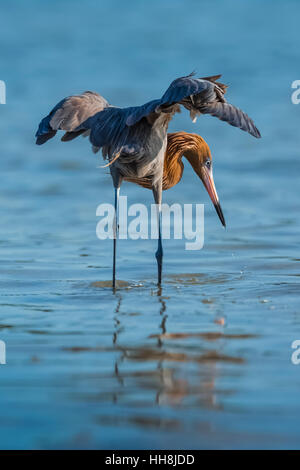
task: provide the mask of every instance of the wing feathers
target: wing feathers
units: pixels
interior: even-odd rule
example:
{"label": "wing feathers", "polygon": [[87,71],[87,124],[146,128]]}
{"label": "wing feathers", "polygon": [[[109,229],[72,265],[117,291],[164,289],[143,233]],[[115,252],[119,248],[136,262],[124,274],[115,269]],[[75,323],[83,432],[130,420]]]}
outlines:
{"label": "wing feathers", "polygon": [[71,140],[82,133],[77,131],[81,130],[80,126],[89,118],[109,106],[108,102],[100,95],[98,93],[87,91],[80,95],[71,96],[59,102],[48,115],[41,122],[36,134],[37,140],[36,144],[42,144],[54,136],[57,130],[64,130],[68,132],[63,136],[62,140],[65,141]]}
{"label": "wing feathers", "polygon": [[55,136],[57,130],[66,130],[61,141],[69,141],[80,135],[90,131],[90,139],[95,148],[107,146],[118,151],[126,144],[129,134],[134,136],[136,131],[131,127],[138,123],[145,117],[151,116],[151,120],[148,119],[148,125],[155,121],[161,113],[170,114],[170,120],[174,113],[178,111],[181,104],[190,111],[191,118],[195,120],[199,114],[209,114],[245,131],[258,138],[260,134],[253,121],[243,111],[228,103],[224,97],[227,86],[218,81],[221,75],[217,75],[201,78],[196,78],[192,75],[175,79],[160,99],[153,100],[141,106],[121,109],[113,107],[98,93],[88,91],[80,95],[71,96],[58,103],[49,114],[41,121],[36,135],[37,139],[36,143],[40,145]]}
{"label": "wing feathers", "polygon": [[87,131],[84,129],[80,129],[82,130],[67,132],[62,136],[61,141],[66,142],[72,140],[80,135],[84,134]]}
{"label": "wing feathers", "polygon": [[203,114],[209,114],[216,117],[221,120],[227,122],[231,125],[239,128],[249,133],[253,136],[257,138],[262,137],[259,131],[256,127],[252,119],[245,113],[241,110],[228,103],[215,102],[202,107],[200,112]]}
{"label": "wing feathers", "polygon": [[127,118],[126,124],[129,126],[136,124],[139,120],[153,112],[158,114],[166,110],[171,113],[173,107],[177,104],[182,105],[190,111],[190,116],[194,122],[199,114],[210,114],[228,123],[245,131],[258,138],[260,134],[253,122],[244,112],[232,105],[227,103],[224,95],[226,92],[227,86],[222,83],[217,81],[222,75],[218,75],[201,78],[195,78],[191,75],[174,80],[164,94],[161,99],[138,108]]}

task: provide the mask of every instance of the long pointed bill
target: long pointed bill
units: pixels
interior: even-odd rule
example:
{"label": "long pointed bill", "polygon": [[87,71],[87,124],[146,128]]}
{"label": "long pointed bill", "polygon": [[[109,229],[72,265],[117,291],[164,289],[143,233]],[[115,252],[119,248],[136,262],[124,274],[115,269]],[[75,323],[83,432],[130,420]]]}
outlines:
{"label": "long pointed bill", "polygon": [[202,179],[204,185],[213,203],[220,220],[223,226],[226,227],[225,219],[222,210],[217,193],[214,182],[212,174],[212,171],[208,170],[205,166],[205,168],[203,168]]}

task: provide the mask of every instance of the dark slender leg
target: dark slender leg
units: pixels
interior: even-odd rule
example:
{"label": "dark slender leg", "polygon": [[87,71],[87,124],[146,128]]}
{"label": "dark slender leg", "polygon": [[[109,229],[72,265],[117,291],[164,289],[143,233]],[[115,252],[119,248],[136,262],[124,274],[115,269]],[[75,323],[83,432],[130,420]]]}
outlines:
{"label": "dark slender leg", "polygon": [[118,188],[115,188],[115,202],[114,206],[115,206],[114,225],[114,229],[113,250],[113,274],[112,285],[114,291],[116,287],[116,255],[117,241],[119,229],[118,211],[119,201],[119,197],[120,187],[116,187]]}
{"label": "dark slender leg", "polygon": [[161,210],[162,190],[162,181],[160,181],[157,185],[152,188],[155,202],[156,204],[157,209],[158,231],[158,245],[157,250],[155,256],[156,256],[158,271],[158,284],[159,288],[161,286],[162,276],[163,252],[162,243],[162,237],[161,233],[162,227],[162,214]]}
{"label": "dark slender leg", "polygon": [[157,214],[158,220],[158,247],[155,255],[157,260],[158,272],[158,286],[162,285],[161,284],[162,278],[162,272],[163,252],[162,244],[161,231],[161,205],[159,205],[158,208],[158,216]]}
{"label": "dark slender leg", "polygon": [[112,286],[114,292],[116,288],[116,255],[117,241],[119,230],[119,196],[120,188],[122,181],[122,177],[113,164],[110,168],[111,174],[113,181],[115,192],[115,197],[114,206],[115,210],[114,219],[114,225],[113,230],[114,228],[113,251],[113,273]]}

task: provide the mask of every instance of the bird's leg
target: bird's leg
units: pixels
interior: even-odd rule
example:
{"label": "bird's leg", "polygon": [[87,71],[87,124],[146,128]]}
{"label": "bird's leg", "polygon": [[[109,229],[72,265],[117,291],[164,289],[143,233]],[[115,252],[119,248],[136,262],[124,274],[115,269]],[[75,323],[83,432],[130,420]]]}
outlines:
{"label": "bird's leg", "polygon": [[117,239],[119,230],[118,211],[119,201],[119,197],[120,187],[116,187],[118,188],[115,188],[115,201],[114,205],[115,211],[114,215],[113,236],[114,234],[113,243],[113,274],[112,285],[114,291],[116,287],[116,255]]}
{"label": "bird's leg", "polygon": [[161,234],[161,204],[159,204],[158,209],[158,247],[156,252],[156,256],[158,268],[158,286],[161,286],[162,276],[162,268],[163,256],[163,252]]}
{"label": "bird's leg", "polygon": [[116,288],[116,255],[117,241],[119,230],[119,198],[120,188],[122,180],[121,176],[114,168],[110,170],[112,175],[115,191],[115,195],[114,208],[115,209],[114,213],[113,236],[114,234],[113,243],[113,273],[112,286],[114,292]]}
{"label": "bird's leg", "polygon": [[157,211],[158,231],[158,245],[157,250],[155,256],[156,256],[158,271],[158,286],[161,287],[162,275],[163,252],[162,243],[162,237],[161,233],[162,225],[162,209],[161,205],[162,199],[162,181],[159,182],[159,183],[152,188]]}

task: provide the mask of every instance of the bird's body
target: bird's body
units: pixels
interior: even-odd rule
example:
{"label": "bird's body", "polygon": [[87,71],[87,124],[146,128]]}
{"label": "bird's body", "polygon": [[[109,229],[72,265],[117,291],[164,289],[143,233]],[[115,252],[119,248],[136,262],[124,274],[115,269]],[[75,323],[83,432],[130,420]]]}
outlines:
{"label": "bird's body", "polygon": [[[126,133],[126,137],[122,146],[113,142],[113,144],[103,147],[103,156],[109,160],[113,159],[117,156],[114,162],[110,166],[120,174],[124,178],[149,178],[153,186],[161,178],[164,158],[167,142],[167,129],[170,116],[161,114],[153,124],[149,123],[147,119],[142,119],[142,121],[130,127]],[[95,137],[91,134],[91,140]],[[95,138],[92,142],[98,142]]]}
{"label": "bird's body", "polygon": [[[141,106],[124,108],[120,108],[110,105],[100,94],[93,92],[86,92],[80,95],[71,96],[59,102],[41,122],[36,135],[38,145],[42,144],[54,136],[58,130],[66,130],[62,141],[69,141],[80,135],[89,136],[94,152],[102,148],[103,157],[108,160],[115,190],[115,213],[117,218],[119,193],[122,180],[126,179],[152,189],[158,209],[159,231],[158,249],[156,255],[158,266],[158,283],[161,283],[162,262],[161,225],[161,212],[162,190],[171,187],[179,181],[182,175],[183,167],[182,159],[183,153],[202,180],[212,199],[223,224],[225,223],[215,190],[210,165],[210,156],[199,163],[192,148],[196,141],[188,135],[170,135],[167,153],[167,131],[169,123],[175,113],[180,112],[180,105],[189,110],[193,122],[199,114],[209,114],[245,131],[256,137],[260,137],[260,133],[250,118],[242,111],[227,102],[224,97],[227,86],[217,81],[220,75],[200,79],[194,78],[194,74],[174,80],[160,99],[153,100]],[[115,219],[115,227],[113,269],[113,288],[115,285],[116,241],[119,223]]]}
{"label": "bird's body", "polygon": [[[162,189],[166,190],[171,188],[179,183],[182,177],[184,169],[184,165],[181,159],[184,157],[188,160],[198,175],[203,161],[207,158],[211,158],[211,153],[209,147],[203,138],[197,134],[181,131],[183,132],[168,133],[167,138],[167,146],[165,151],[163,172]],[[125,180],[139,185],[148,189],[152,189],[152,183],[151,178],[143,177],[124,177]]]}

